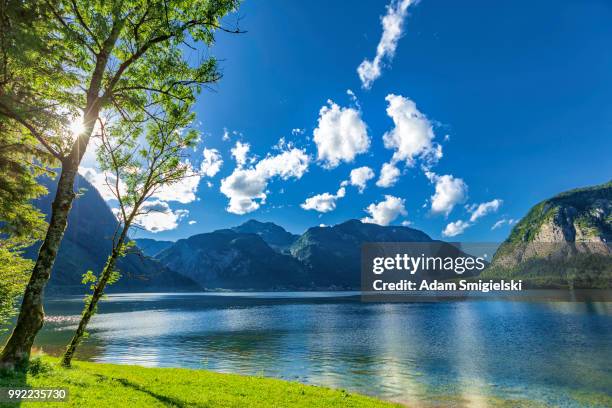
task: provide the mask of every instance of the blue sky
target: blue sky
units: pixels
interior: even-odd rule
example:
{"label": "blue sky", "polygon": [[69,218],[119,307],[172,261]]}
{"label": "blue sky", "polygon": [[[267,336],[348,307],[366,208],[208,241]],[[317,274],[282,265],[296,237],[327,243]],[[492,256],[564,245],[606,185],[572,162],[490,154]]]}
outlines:
{"label": "blue sky", "polygon": [[[199,167],[203,148],[216,149],[224,162],[214,177],[203,176],[191,200],[168,201],[168,206],[180,215],[175,228],[153,233],[139,230],[137,236],[171,240],[238,224],[252,218],[275,222],[296,233],[319,224],[333,225],[350,218],[375,217],[374,221],[399,225],[404,221],[436,238],[470,241],[503,241],[512,226],[507,223],[493,230],[496,221],[519,219],[537,202],[564,190],[609,181],[612,170],[612,4],[608,1],[516,1],[510,2],[425,0],[409,5],[404,19],[400,7],[410,2],[391,1],[402,29],[393,57],[384,57],[380,76],[365,89],[356,69],[365,60],[373,60],[382,35],[381,17],[389,12],[385,1],[245,1],[238,14],[244,35],[219,34],[216,45],[207,52],[219,58],[224,77],[212,90],[201,93],[195,109],[204,137],[191,162]],[[255,197],[256,210],[241,215],[229,212],[230,197],[220,191],[222,180],[230,178],[238,166],[231,152],[237,141],[251,146],[242,170],[263,175],[265,202]],[[338,196],[333,211],[321,212],[300,207],[310,197],[325,193]],[[360,194],[358,186],[348,185],[338,194],[352,169],[368,166],[374,174]],[[390,187],[376,186],[383,163],[392,163],[402,174]],[[417,110],[398,130],[388,110],[391,94],[396,96],[398,119],[414,102]],[[411,139],[427,134],[426,147],[406,161]],[[402,147],[386,148],[383,139],[385,133]],[[456,223],[450,232],[465,231],[452,237],[441,234],[449,223]],[[286,153],[256,169],[257,162]],[[367,206],[386,201],[367,214]],[[228,16],[226,23],[231,25],[237,16]],[[442,150],[442,157],[435,160],[436,149]],[[329,199],[318,208],[329,209]],[[337,104],[335,115],[328,100]],[[327,105],[329,117],[320,111]],[[319,144],[313,136],[319,128]],[[432,199],[439,183],[440,194]],[[287,144],[278,148],[281,137]],[[476,213],[477,205],[488,203]],[[222,138],[226,129],[230,140]]]}

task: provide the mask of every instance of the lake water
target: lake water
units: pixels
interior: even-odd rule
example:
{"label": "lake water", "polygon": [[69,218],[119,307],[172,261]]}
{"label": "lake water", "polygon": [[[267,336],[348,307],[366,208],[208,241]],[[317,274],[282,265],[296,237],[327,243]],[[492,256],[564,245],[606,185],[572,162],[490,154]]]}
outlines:
{"label": "lake water", "polygon": [[[91,336],[82,347],[79,358],[95,361],[148,366],[201,368],[215,371],[267,376],[344,389],[420,406],[445,405],[444,401],[454,406],[487,406],[492,398],[528,400],[554,406],[609,406],[612,400],[612,301],[554,301],[545,296],[536,299],[508,300],[489,298],[432,302],[388,303],[362,303],[354,293],[261,293],[139,294],[111,295],[101,306],[89,329]],[[80,296],[49,300],[46,307],[48,319],[37,345],[46,352],[59,355],[75,327],[82,305]]]}

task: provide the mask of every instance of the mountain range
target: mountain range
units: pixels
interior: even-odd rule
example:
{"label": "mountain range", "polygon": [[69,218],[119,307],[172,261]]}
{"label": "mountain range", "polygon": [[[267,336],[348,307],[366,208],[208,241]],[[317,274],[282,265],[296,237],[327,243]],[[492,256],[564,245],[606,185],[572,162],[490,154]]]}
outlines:
{"label": "mountain range", "polygon": [[[312,227],[300,236],[290,234],[281,227],[269,222],[264,223],[254,220],[250,220],[240,226],[196,235],[179,241],[157,254],[155,258],[168,267],[194,280],[206,289],[291,289],[295,290],[314,289],[356,289],[360,287],[361,279],[360,269],[361,245],[366,242],[435,242],[423,232],[408,227],[392,226],[387,227],[350,220],[334,226]],[[436,277],[443,279],[457,278],[453,271]],[[464,253],[455,249],[452,254],[459,256]]]}
{"label": "mountain range", "polygon": [[[360,271],[361,245],[366,242],[436,242],[422,231],[402,226],[383,226],[351,220],[332,226],[311,227],[301,235],[292,234],[274,223],[250,220],[236,227],[199,234],[174,242],[149,239],[135,239],[137,248],[118,263],[122,277],[109,291],[196,291],[206,289],[251,290],[272,290],[355,289],[360,287]],[[514,228],[508,239],[500,246],[491,265],[481,276],[485,278],[518,278],[531,279],[535,286],[567,286],[567,276],[560,277],[540,262],[562,261],[568,264],[575,261],[576,257],[569,257],[567,250],[543,252],[542,247],[552,243],[577,243],[571,253],[587,260],[591,272],[581,272],[585,263],[575,265],[578,275],[569,280],[577,287],[610,287],[612,273],[608,241],[612,236],[612,182],[604,185],[566,192],[536,205]],[[80,192],[70,214],[68,226],[53,272],[49,287],[49,291],[82,292],[81,276],[88,270],[99,272],[107,258],[117,223],[113,213],[93,186],[79,175],[75,186]],[[54,182],[45,180],[50,193],[35,203],[43,212],[48,213],[55,188]],[[433,271],[429,277],[442,280],[457,278],[456,274]],[[442,242],[454,257],[464,255],[460,250]],[[33,258],[37,248],[31,248],[27,254]],[[538,268],[525,268],[540,261]]]}

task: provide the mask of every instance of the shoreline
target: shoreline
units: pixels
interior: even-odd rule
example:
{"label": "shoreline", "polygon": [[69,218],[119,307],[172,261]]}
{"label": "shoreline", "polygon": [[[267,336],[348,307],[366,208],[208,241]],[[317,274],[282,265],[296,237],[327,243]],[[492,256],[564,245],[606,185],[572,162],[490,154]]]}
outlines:
{"label": "shoreline", "polygon": [[[181,368],[153,368],[141,366],[74,361],[72,368],[66,369],[59,366],[57,357],[42,356],[33,359],[27,374],[5,372],[0,374],[0,387],[20,389],[31,388],[64,388],[68,390],[68,401],[45,402],[45,406],[56,407],[84,406],[93,407],[122,406],[128,403],[133,407],[211,407],[245,406],[254,407],[283,406],[302,407],[402,407],[400,404],[342,390],[265,377],[218,373],[206,370]],[[21,406],[39,406],[40,402],[30,401],[17,403]],[[16,405],[0,400],[0,407]]]}
{"label": "shoreline", "polygon": [[[428,391],[426,398],[388,400],[344,390],[267,377],[215,372],[201,369],[175,368],[157,368],[131,365],[90,362],[79,360],[75,361],[72,368],[66,369],[59,366],[58,358],[44,355],[33,358],[30,369],[26,375],[18,373],[0,373],[0,387],[20,389],[35,388],[56,388],[67,389],[67,400],[45,402],[45,406],[56,407],[87,406],[91,407],[122,406],[129,402],[132,407],[164,407],[168,406],[185,407],[238,407],[242,406],[259,407],[280,406],[303,407],[397,407],[426,408],[482,406],[504,408],[517,407],[549,407],[547,403],[523,398],[512,398],[470,391],[458,393],[446,392],[442,389]],[[604,395],[576,395],[576,402],[606,404],[612,401]],[[20,402],[18,406],[41,406],[39,401]],[[0,407],[16,407],[15,403],[0,402]]]}

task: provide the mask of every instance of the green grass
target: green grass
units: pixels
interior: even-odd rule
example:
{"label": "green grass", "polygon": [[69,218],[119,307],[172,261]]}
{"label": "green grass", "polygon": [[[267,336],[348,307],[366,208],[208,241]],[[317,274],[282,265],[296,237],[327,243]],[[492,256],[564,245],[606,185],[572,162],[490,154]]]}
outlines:
{"label": "green grass", "polygon": [[[168,368],[155,368],[82,362],[75,362],[72,369],[64,369],[58,366],[56,358],[44,357],[39,361],[35,361],[27,375],[8,375],[0,376],[0,387],[16,386],[23,387],[66,387],[69,391],[69,401],[52,403],[22,403],[23,407],[122,407],[127,406],[132,408],[139,407],[398,407],[399,405],[344,391],[267,378],[215,373],[210,371]],[[5,404],[0,406],[14,407],[16,404]]]}

